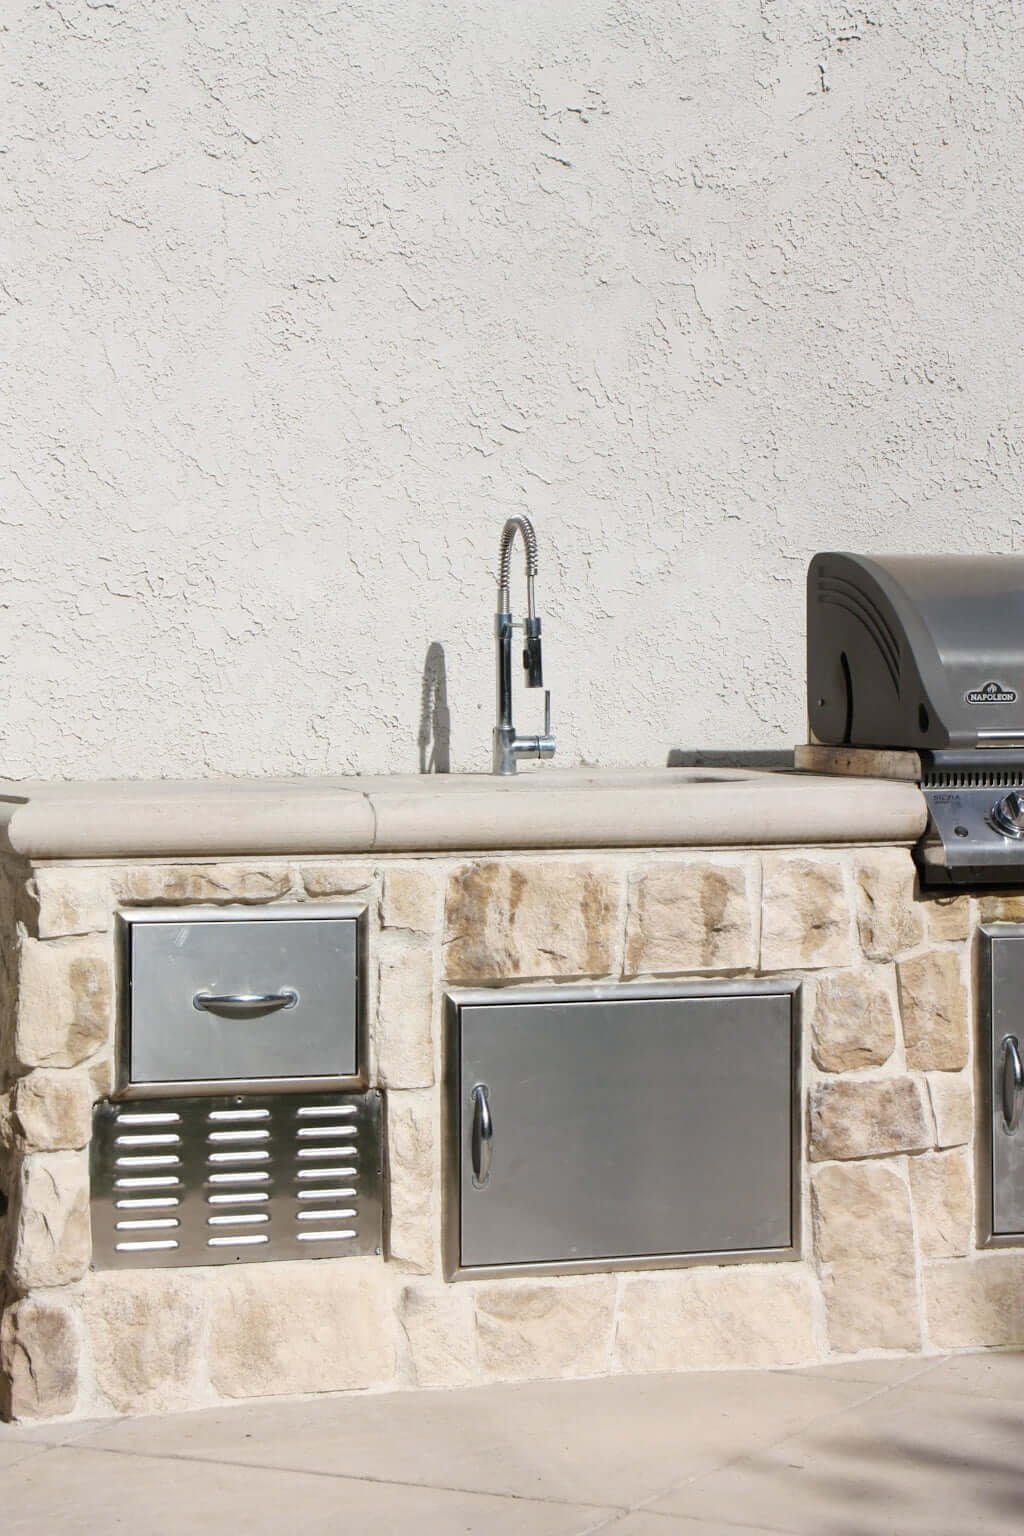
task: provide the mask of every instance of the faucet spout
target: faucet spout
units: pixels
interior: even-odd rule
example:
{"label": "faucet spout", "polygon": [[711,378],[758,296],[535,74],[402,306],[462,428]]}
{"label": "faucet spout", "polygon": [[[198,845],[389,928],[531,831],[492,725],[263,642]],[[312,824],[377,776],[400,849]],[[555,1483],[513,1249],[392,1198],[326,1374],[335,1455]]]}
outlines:
{"label": "faucet spout", "polygon": [[512,552],[517,533],[524,543],[527,590],[527,617],[521,626],[524,631],[523,664],[527,688],[543,687],[541,620],[536,616],[534,583],[537,572],[537,541],[531,520],[518,513],[507,520],[502,531],[499,554],[498,597],[495,627],[497,654],[497,722],[494,730],[493,771],[500,775],[515,774],[519,757],[546,759],[554,756],[555,742],[550,733],[550,693],[545,694],[545,726],[543,735],[521,737],[516,734],[512,716],[512,665],[511,658],[513,631],[517,626],[511,613],[510,578]]}
{"label": "faucet spout", "polygon": [[498,612],[507,611],[510,607],[509,587],[512,551],[517,533],[521,534],[524,544],[527,587],[527,599],[528,615],[531,619],[535,617],[535,603],[534,582],[538,568],[536,535],[531,520],[521,513],[508,518],[502,530],[499,555],[498,600]]}

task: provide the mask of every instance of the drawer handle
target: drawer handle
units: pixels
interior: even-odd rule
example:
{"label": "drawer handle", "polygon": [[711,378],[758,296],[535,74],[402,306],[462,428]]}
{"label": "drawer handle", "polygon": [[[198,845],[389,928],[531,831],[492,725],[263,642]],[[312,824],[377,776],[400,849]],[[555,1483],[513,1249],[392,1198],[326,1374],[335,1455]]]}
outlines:
{"label": "drawer handle", "polygon": [[493,1127],[486,1084],[476,1084],[470,1093],[474,1103],[474,1112],[472,1130],[472,1145],[473,1187],[484,1188],[489,1181],[491,1171]]}
{"label": "drawer handle", "polygon": [[1024,1068],[1017,1038],[1008,1034],[1002,1041],[1002,1110],[1005,1131],[1012,1136],[1018,1128],[1024,1103]]}
{"label": "drawer handle", "polygon": [[258,994],[212,994],[197,991],[193,999],[194,1008],[201,1011],[234,1014],[265,1012],[294,1008],[300,998],[295,990],[286,988],[279,992]]}

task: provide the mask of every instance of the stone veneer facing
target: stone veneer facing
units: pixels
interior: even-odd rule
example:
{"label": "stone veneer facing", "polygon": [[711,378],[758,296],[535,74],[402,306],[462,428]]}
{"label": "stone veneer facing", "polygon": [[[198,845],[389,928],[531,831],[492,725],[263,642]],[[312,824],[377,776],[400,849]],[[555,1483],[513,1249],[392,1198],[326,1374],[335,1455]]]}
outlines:
{"label": "stone veneer facing", "polygon": [[[0,1337],[4,1413],[25,1418],[174,1409],[257,1395],[751,1365],[789,1365],[866,1352],[939,1350],[1024,1341],[1024,1255],[974,1251],[969,948],[979,918],[1024,919],[1024,898],[917,900],[910,854],[901,849],[806,850],[757,854],[631,852],[470,858],[395,858],[3,869],[0,1028],[5,1089],[0,1101],[0,1179],[8,1204],[2,1235],[4,1308]],[[759,975],[804,977],[807,1114],[805,1257],[799,1262],[445,1284],[440,1264],[439,1003],[445,985],[507,980]],[[91,1102],[112,1088],[112,912],[132,905],[332,900],[364,898],[370,908],[370,1077],[387,1090],[392,1210],[388,1257],[130,1272],[90,1272],[87,1148]]]}

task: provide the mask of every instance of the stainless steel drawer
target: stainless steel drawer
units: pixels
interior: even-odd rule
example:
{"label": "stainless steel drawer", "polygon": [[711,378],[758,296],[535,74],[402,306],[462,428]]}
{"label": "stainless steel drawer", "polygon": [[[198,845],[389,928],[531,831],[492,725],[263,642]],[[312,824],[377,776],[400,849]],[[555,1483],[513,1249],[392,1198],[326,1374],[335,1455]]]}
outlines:
{"label": "stainless steel drawer", "polygon": [[149,911],[124,915],[127,996],[121,1054],[121,1091],[129,1093],[185,1085],[195,1088],[255,1087],[358,1083],[362,1068],[360,1041],[360,914],[356,911],[309,915],[288,908],[256,914],[244,909]]}

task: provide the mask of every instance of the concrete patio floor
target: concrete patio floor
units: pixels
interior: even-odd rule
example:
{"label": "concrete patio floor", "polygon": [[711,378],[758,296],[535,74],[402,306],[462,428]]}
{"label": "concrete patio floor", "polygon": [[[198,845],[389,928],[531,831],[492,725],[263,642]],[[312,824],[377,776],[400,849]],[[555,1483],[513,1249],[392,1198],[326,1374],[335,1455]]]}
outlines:
{"label": "concrete patio floor", "polygon": [[822,1536],[991,1535],[1024,1531],[1024,1353],[989,1353],[927,1360],[889,1360],[788,1371],[711,1373],[520,1385],[458,1391],[257,1402],[238,1408],[69,1425],[0,1426],[0,1527],[7,1536],[91,1536],[120,1531],[159,1536],[212,1532],[253,1536],[415,1533],[419,1536],[584,1536],[753,1536],[774,1531]]}

